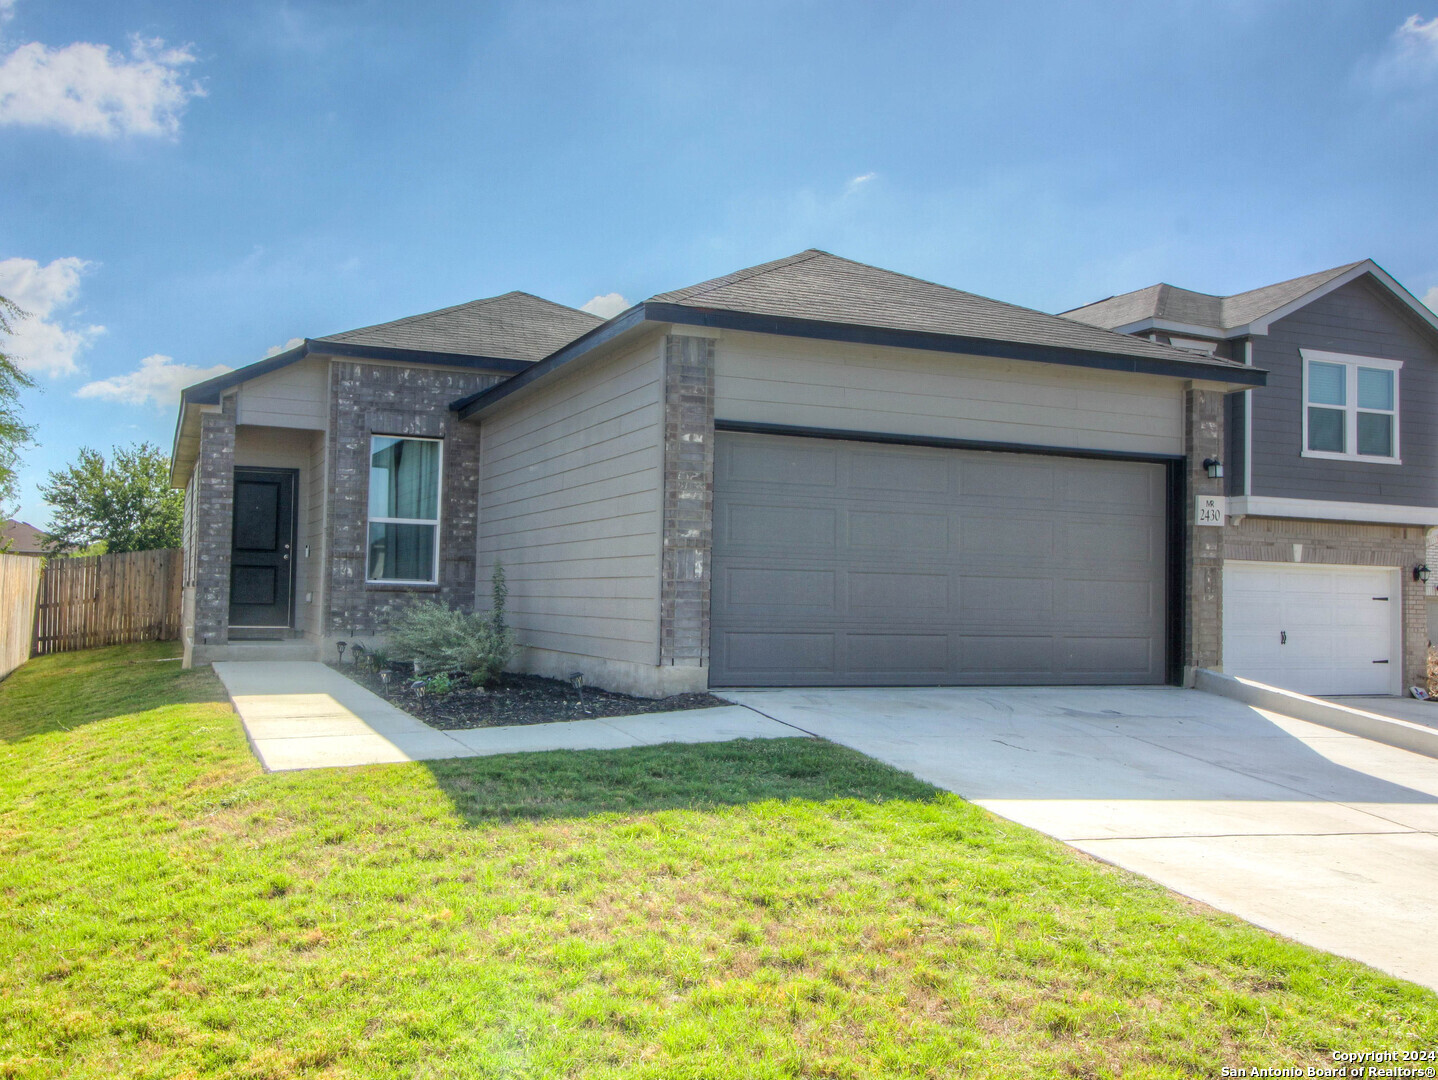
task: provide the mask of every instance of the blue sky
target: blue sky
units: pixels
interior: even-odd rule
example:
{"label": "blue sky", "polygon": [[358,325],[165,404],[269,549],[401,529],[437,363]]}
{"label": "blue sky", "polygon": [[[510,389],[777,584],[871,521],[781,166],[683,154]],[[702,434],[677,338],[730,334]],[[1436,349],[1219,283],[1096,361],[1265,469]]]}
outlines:
{"label": "blue sky", "polygon": [[576,306],[613,293],[631,301],[812,246],[1023,305],[1055,311],[1158,281],[1226,294],[1371,256],[1419,296],[1438,304],[1438,0],[1336,2],[1241,0],[1139,4],[816,3],[328,3],[0,0],[0,288],[34,313],[6,349],[21,354],[43,388],[25,399],[42,444],[26,453],[19,516],[43,526],[48,514],[34,486],[86,444],[103,449],[147,438],[169,449],[177,387],[219,368],[245,365],[294,338],[321,335],[519,288]]}

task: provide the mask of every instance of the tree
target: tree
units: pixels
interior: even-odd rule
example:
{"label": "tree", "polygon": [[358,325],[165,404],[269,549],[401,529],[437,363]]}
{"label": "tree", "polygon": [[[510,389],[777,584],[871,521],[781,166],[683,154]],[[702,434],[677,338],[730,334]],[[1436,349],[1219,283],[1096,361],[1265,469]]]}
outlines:
{"label": "tree", "polygon": [[[34,387],[34,381],[20,369],[12,357],[0,350],[0,519],[10,516],[3,508],[16,497],[18,468],[20,450],[33,442],[34,427],[22,421],[18,403],[21,390]],[[13,333],[11,321],[24,317],[26,313],[5,297],[0,296],[0,332],[8,336]]]}
{"label": "tree", "polygon": [[77,462],[49,474],[49,483],[40,486],[41,493],[52,506],[54,526],[47,538],[46,549],[55,554],[74,552],[102,540],[109,554],[181,546],[184,493],[169,486],[169,458],[149,442],[128,447],[115,449],[110,464],[98,450],[81,448]]}

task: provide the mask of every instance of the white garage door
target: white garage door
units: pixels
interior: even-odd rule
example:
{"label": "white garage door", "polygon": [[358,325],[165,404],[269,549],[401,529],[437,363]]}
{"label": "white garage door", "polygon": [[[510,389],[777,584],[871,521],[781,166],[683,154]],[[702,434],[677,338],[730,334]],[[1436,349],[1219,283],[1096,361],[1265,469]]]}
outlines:
{"label": "white garage door", "polygon": [[1402,602],[1397,568],[1359,568],[1229,561],[1224,568],[1223,625],[1224,672],[1306,694],[1323,695],[1401,693],[1400,615]]}

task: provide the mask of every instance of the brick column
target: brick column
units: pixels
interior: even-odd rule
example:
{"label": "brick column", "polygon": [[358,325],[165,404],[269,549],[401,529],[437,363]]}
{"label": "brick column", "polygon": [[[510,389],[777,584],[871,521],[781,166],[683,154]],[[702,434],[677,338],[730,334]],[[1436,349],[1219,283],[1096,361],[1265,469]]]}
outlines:
{"label": "brick column", "polygon": [[1195,525],[1195,495],[1223,495],[1223,480],[1209,478],[1202,462],[1208,458],[1222,458],[1224,441],[1224,393],[1196,389],[1191,386],[1185,392],[1185,440],[1187,491],[1183,513],[1187,540],[1184,573],[1187,607],[1183,639],[1184,685],[1191,685],[1195,668],[1222,669],[1222,591],[1223,527]]}
{"label": "brick column", "polygon": [[201,417],[200,446],[195,468],[197,475],[194,542],[196,547],[195,600],[193,648],[197,650],[227,643],[230,594],[230,569],[232,545],[236,401],[232,395],[223,401],[221,411],[205,413]]}
{"label": "brick column", "polygon": [[664,431],[663,548],[661,591],[660,666],[708,666],[714,454],[714,340],[704,337],[669,335],[664,344]]}

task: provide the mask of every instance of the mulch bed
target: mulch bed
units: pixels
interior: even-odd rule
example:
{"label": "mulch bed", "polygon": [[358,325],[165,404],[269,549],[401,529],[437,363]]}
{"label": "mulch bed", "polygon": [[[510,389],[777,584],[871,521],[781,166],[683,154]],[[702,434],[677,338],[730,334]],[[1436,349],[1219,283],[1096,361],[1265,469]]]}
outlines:
{"label": "mulch bed", "polygon": [[580,694],[570,683],[533,675],[504,673],[487,689],[473,688],[463,676],[456,679],[456,688],[443,696],[416,693],[407,686],[411,680],[396,672],[387,688],[377,673],[348,664],[339,665],[332,663],[328,666],[390,701],[394,705],[437,730],[450,730],[547,723],[726,706],[730,703],[706,693],[681,694],[659,699],[639,698],[587,687]]}

